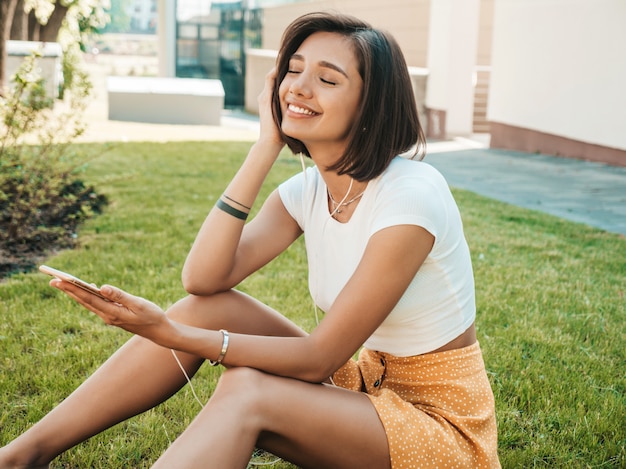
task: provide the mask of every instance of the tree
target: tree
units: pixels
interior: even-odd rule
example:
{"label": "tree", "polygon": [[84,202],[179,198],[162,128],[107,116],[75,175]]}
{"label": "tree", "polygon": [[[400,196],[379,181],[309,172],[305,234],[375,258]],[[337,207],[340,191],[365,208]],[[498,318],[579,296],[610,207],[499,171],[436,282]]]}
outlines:
{"label": "tree", "polygon": [[[28,40],[28,18],[26,15],[20,16],[14,14],[13,20],[12,22],[10,32],[10,39],[19,40]],[[24,10],[24,0],[18,0],[15,12],[19,12]]]}
{"label": "tree", "polygon": [[[37,50],[22,60],[0,102],[0,274],[30,268],[34,257],[49,249],[73,246],[75,227],[102,207],[107,201],[79,179],[79,170],[91,158],[84,149],[76,147],[71,143],[84,132],[87,124],[83,116],[92,87],[88,74],[80,68],[79,42],[81,33],[92,25],[75,3],[62,5],[39,0],[36,7],[50,7],[45,17],[29,3],[37,0],[13,0],[20,9],[18,16],[7,8],[6,0],[0,0],[3,14],[4,36],[11,29],[20,38],[37,34],[39,38],[54,37],[63,45],[64,106],[53,107],[55,96],[50,96],[38,62],[41,58],[41,51]],[[7,19],[9,12],[21,23],[15,27]],[[87,5],[86,12],[93,13],[93,6]],[[34,23],[41,26],[33,28]]]}
{"label": "tree", "polygon": [[7,52],[6,44],[9,39],[11,30],[11,26],[15,10],[19,0],[4,0],[0,2],[0,95],[2,95],[5,81],[6,70]]}
{"label": "tree", "polygon": [[109,6],[109,0],[0,0],[0,91],[6,82],[6,67],[7,55],[6,42],[10,39],[49,42],[60,42],[64,50],[77,45],[83,47],[85,36],[104,27],[109,20],[106,10]]}

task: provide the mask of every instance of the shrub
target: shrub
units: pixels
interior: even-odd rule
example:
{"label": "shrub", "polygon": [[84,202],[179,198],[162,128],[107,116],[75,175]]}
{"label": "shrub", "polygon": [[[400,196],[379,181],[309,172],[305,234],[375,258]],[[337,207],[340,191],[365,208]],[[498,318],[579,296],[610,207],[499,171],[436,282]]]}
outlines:
{"label": "shrub", "polygon": [[78,174],[91,157],[80,153],[70,142],[83,133],[85,128],[82,119],[91,91],[91,84],[86,74],[74,66],[70,81],[64,82],[65,100],[56,104],[53,98],[46,95],[43,78],[39,74],[37,65],[39,53],[25,59],[13,78],[12,86],[0,103],[0,276],[8,270],[16,270],[16,259],[44,252],[51,248],[71,246],[74,242],[76,228],[79,223],[101,209],[106,203],[106,198],[80,180]]}

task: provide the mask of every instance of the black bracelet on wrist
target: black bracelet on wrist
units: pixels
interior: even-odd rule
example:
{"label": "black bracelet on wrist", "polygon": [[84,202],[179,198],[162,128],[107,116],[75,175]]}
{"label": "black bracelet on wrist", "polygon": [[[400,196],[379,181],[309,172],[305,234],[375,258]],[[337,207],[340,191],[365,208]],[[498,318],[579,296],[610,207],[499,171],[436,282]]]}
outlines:
{"label": "black bracelet on wrist", "polygon": [[239,210],[233,207],[225,202],[221,199],[217,199],[216,207],[234,217],[244,221],[248,218],[248,213]]}

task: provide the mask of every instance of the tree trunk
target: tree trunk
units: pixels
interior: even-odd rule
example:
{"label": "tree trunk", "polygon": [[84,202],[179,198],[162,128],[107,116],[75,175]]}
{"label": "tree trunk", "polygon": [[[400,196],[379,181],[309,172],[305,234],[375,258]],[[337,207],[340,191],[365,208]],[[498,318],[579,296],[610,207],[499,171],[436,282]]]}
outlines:
{"label": "tree trunk", "polygon": [[1,0],[0,3],[0,95],[3,95],[3,91],[5,86],[6,80],[7,46],[7,42],[10,36],[11,26],[18,0]]}
{"label": "tree trunk", "polygon": [[12,40],[28,41],[28,15],[25,11],[24,0],[18,0],[17,2],[11,27],[10,38]]}
{"label": "tree trunk", "polygon": [[32,9],[28,15],[28,41],[39,41],[40,32],[41,26],[35,15],[34,11]]}
{"label": "tree trunk", "polygon": [[53,11],[46,25],[41,25],[39,40],[43,42],[57,42],[58,34],[69,8],[66,6],[61,5],[60,0],[57,0]]}

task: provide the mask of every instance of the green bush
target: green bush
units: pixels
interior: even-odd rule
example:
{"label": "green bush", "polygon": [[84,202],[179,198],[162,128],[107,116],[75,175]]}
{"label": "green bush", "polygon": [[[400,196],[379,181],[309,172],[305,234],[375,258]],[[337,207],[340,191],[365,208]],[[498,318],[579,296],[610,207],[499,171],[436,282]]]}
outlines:
{"label": "green bush", "polygon": [[45,82],[38,72],[38,53],[25,59],[12,80],[12,86],[0,103],[0,276],[14,270],[23,270],[26,258],[53,248],[73,246],[77,224],[103,208],[107,199],[79,179],[79,173],[91,157],[77,152],[70,143],[84,132],[82,118],[91,90],[91,84],[86,74],[74,67],[71,80],[64,83],[65,100],[57,102],[45,92]]}

